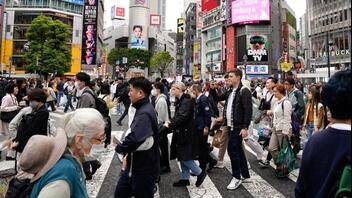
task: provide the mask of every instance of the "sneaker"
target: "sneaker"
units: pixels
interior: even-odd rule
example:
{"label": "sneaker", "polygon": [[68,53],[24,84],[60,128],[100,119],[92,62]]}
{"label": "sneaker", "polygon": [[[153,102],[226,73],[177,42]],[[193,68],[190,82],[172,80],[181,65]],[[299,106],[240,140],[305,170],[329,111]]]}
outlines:
{"label": "sneaker", "polygon": [[190,184],[189,180],[182,180],[182,179],[178,181],[173,183],[173,186],[176,187],[183,187],[191,185]]}
{"label": "sneaker", "polygon": [[222,169],[226,166],[224,166],[224,162],[222,161],[218,161],[216,165],[213,167]]}
{"label": "sneaker", "polygon": [[258,163],[261,168],[265,168],[269,167],[269,161],[265,160],[260,160],[262,161],[258,161],[260,162]]}
{"label": "sneaker", "polygon": [[241,185],[242,181],[237,179],[234,177],[233,178],[230,183],[227,187],[228,190],[235,190],[236,189]]}
{"label": "sneaker", "polygon": [[203,170],[200,175],[197,176],[196,187],[199,187],[203,182],[206,176],[206,171]]}
{"label": "sneaker", "polygon": [[241,176],[241,179],[242,183],[251,183],[250,177],[246,178],[246,177]]}

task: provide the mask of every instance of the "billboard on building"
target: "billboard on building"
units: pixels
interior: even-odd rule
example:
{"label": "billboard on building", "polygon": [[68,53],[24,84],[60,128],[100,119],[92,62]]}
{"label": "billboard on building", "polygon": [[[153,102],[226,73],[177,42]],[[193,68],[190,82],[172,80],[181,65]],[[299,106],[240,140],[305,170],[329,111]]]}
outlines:
{"label": "billboard on building", "polygon": [[204,11],[206,12],[211,10],[214,9],[214,8],[219,6],[219,0],[202,0],[202,9],[203,13]]}
{"label": "billboard on building", "polygon": [[161,16],[160,15],[152,14],[150,16],[150,25],[159,26],[160,26],[161,22]]}
{"label": "billboard on building", "polygon": [[232,7],[231,5],[232,11],[232,24],[239,24],[254,23],[258,23],[261,21],[270,21],[270,1],[268,0],[236,0],[232,2]]}
{"label": "billboard on building", "polygon": [[185,23],[184,18],[178,18],[177,21],[177,33],[184,33],[185,29]]}
{"label": "billboard on building", "polygon": [[97,27],[98,5],[98,0],[86,0],[84,4],[83,25],[82,46],[82,52],[81,61],[82,65],[96,65],[97,43]]}
{"label": "billboard on building", "polygon": [[249,34],[251,35],[247,35],[247,61],[261,62],[268,61],[268,56],[269,44],[268,35],[260,34]]}
{"label": "billboard on building", "polygon": [[202,27],[202,9],[201,0],[199,0],[197,1],[196,14],[196,27],[197,29],[201,29]]}
{"label": "billboard on building", "polygon": [[227,0],[221,0],[220,5],[220,19],[221,21],[225,21],[227,18]]}
{"label": "billboard on building", "polygon": [[126,19],[126,15],[125,8],[121,6],[112,6],[111,11],[111,19],[117,19],[124,20]]}
{"label": "billboard on building", "polygon": [[138,25],[134,25],[132,28],[132,34],[130,36],[130,48],[145,49],[147,48],[146,41],[146,36],[147,36],[143,31],[144,29],[145,31],[147,27],[146,26]]}
{"label": "billboard on building", "polygon": [[[61,0],[63,1],[75,4],[80,5],[84,5],[84,0]],[[94,1],[96,0],[92,0],[90,1]],[[0,0],[0,4],[1,2],[1,0]]]}
{"label": "billboard on building", "polygon": [[226,71],[230,71],[234,69],[235,61],[235,30],[234,26],[228,26],[226,29],[226,61],[227,65],[226,67]]}

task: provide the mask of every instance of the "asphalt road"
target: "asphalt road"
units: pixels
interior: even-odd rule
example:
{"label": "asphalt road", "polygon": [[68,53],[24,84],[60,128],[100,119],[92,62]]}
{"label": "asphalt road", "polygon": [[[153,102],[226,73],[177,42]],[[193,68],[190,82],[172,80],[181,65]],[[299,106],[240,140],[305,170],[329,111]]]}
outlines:
{"label": "asphalt road", "polygon": [[[294,189],[297,173],[291,174],[290,178],[284,179],[279,179],[275,177],[273,168],[271,167],[265,169],[261,169],[257,163],[256,158],[248,149],[246,155],[251,167],[250,173],[251,177],[250,181],[240,186],[237,190],[231,191],[226,190],[226,187],[231,180],[231,167],[229,158],[226,154],[224,169],[215,169],[209,174],[200,188],[195,187],[196,176],[191,178],[191,186],[176,188],[172,186],[173,182],[178,180],[180,175],[180,170],[178,162],[174,160],[170,162],[171,168],[171,172],[167,174],[161,175],[161,180],[158,186],[158,191],[155,197],[169,198],[206,197],[223,198],[244,197],[256,197],[260,198],[267,197],[294,197]],[[90,197],[106,198],[110,198],[114,197],[115,188],[119,178],[120,168],[120,163],[115,152],[113,147],[108,147],[110,148],[102,152],[98,158],[102,161],[103,165],[93,177],[93,180],[87,182],[87,187]],[[123,126],[118,126],[116,123],[118,116],[114,115],[112,117],[112,129],[114,134],[121,135],[122,131],[126,130],[127,126],[127,115],[123,122]],[[62,124],[61,119],[64,115],[62,107],[55,112],[51,112],[50,115],[51,120],[57,128]],[[216,157],[217,155],[217,148],[213,152]],[[4,152],[2,155],[2,159],[4,159]]]}

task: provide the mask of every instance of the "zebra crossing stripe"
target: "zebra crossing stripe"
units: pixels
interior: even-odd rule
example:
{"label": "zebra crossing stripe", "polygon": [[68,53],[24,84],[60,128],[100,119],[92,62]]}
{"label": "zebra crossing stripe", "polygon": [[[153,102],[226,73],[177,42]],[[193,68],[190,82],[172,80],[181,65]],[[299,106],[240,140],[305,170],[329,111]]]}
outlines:
{"label": "zebra crossing stripe", "polygon": [[[285,196],[277,190],[259,175],[254,171],[251,168],[249,171],[251,177],[248,182],[242,182],[242,186],[255,198],[273,198],[271,197],[280,198],[284,198]],[[227,170],[232,173],[231,163],[228,155],[225,155],[224,162],[224,164]]]}

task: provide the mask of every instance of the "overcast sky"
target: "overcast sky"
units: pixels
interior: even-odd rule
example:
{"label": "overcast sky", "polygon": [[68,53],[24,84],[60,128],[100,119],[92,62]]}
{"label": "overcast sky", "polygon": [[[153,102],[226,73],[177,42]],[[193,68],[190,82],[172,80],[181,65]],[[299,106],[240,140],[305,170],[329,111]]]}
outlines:
{"label": "overcast sky", "polygon": [[[167,1],[166,10],[167,15],[166,18],[166,29],[171,29],[175,31],[176,29],[177,22],[177,18],[181,17],[181,13],[183,10],[183,0],[165,0]],[[306,0],[286,0],[287,2],[291,7],[294,11],[297,19],[298,22],[300,17],[304,14],[306,7]]]}

